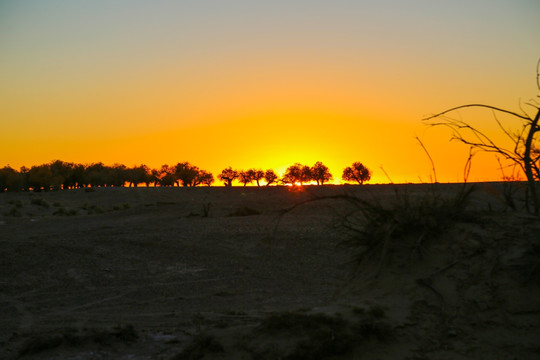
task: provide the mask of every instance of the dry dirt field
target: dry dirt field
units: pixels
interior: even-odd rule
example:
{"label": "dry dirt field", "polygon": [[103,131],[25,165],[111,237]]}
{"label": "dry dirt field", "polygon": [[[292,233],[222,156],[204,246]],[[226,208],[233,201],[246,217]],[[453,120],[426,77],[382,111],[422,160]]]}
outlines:
{"label": "dry dirt field", "polygon": [[[478,184],[465,216],[424,237],[415,235],[398,240],[390,239],[358,267],[352,258],[360,249],[346,245],[351,236],[339,223],[354,206],[339,198],[300,203],[313,197],[346,195],[391,207],[397,189],[411,201],[434,196],[431,185],[380,185],[311,187],[299,192],[286,187],[206,188],[98,188],[91,192],[83,189],[41,193],[2,193],[0,197],[0,359],[506,359],[540,359],[540,220],[523,212],[507,210],[501,194],[502,184]],[[459,185],[437,185],[436,194],[451,196],[459,190]]]}

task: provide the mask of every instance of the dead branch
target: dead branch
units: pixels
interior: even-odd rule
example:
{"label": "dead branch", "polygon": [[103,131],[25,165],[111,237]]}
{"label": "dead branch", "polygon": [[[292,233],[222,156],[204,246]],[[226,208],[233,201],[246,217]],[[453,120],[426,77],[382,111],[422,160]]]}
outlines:
{"label": "dead branch", "polygon": [[423,121],[427,121],[441,116],[459,109],[466,108],[476,107],[492,109],[493,110],[512,115],[525,120],[532,121],[532,120],[528,115],[524,114],[519,114],[512,111],[507,110],[497,107],[489,105],[481,104],[466,104],[449,109],[437,114],[422,119]]}

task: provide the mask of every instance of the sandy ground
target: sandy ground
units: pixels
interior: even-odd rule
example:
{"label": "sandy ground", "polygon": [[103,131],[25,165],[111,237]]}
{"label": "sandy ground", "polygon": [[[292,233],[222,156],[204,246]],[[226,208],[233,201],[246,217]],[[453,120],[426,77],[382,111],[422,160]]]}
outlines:
{"label": "sandy ground", "polygon": [[[94,191],[74,190],[43,193],[0,193],[0,358],[59,359],[384,359],[540,359],[540,220],[525,213],[507,210],[501,200],[500,184],[479,185],[468,220],[442,230],[440,235],[421,242],[421,256],[410,257],[411,248],[393,247],[375,278],[378,261],[369,261],[359,268],[351,260],[356,250],[342,244],[350,236],[336,225],[350,205],[339,199],[309,202],[283,214],[282,210],[317,196],[333,196],[347,193],[367,200],[393,201],[394,186],[349,186],[311,187],[306,191],[292,191],[288,188],[99,188]],[[425,196],[428,185],[400,186],[412,196]],[[439,185],[447,195],[457,191],[458,185]]]}

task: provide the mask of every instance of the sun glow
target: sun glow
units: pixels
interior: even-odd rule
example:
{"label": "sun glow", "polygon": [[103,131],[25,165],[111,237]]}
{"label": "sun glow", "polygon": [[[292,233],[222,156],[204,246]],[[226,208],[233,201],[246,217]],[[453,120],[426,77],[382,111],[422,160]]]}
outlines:
{"label": "sun glow", "polygon": [[[319,160],[329,167],[335,184],[340,184],[343,168],[358,160],[373,171],[371,183],[389,183],[382,166],[394,182],[425,182],[435,175],[414,137],[420,135],[434,159],[439,182],[463,181],[463,165],[469,149],[449,141],[451,133],[427,130],[420,120],[425,115],[468,102],[481,102],[516,110],[518,98],[528,99],[537,93],[534,75],[537,53],[529,44],[540,43],[540,32],[536,31],[538,7],[528,4],[494,7],[484,0],[485,6],[472,7],[464,18],[459,5],[438,5],[421,2],[410,4],[406,12],[399,0],[392,6],[359,2],[318,2],[309,6],[279,1],[244,4],[164,2],[136,2],[137,6],[111,5],[106,12],[99,3],[53,7],[23,2],[0,5],[0,64],[0,123],[0,167],[9,164],[15,168],[47,163],[54,159],[78,163],[145,164],[153,168],[187,161],[217,175],[226,167],[242,170],[253,168],[273,169],[282,176],[288,166],[298,162],[310,166]],[[498,180],[502,176],[494,157],[476,156],[469,181]],[[492,115],[471,116],[484,127],[494,123]],[[455,28],[452,15],[461,16],[464,26]],[[504,27],[494,19],[506,18]],[[487,7],[493,16],[483,16]]]}

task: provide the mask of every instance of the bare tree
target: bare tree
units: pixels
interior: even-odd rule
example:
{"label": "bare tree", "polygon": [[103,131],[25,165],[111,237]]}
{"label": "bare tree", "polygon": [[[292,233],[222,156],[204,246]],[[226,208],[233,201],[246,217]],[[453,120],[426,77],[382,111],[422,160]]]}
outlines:
{"label": "bare tree", "polygon": [[[535,116],[531,116],[523,108],[520,113],[485,104],[468,104],[455,107],[422,119],[432,126],[445,126],[453,131],[452,140],[457,140],[472,147],[477,148],[486,152],[500,155],[512,162],[522,169],[526,176],[528,184],[528,194],[527,198],[532,200],[534,213],[538,215],[540,211],[540,202],[535,183],[540,180],[540,169],[539,165],[540,155],[540,147],[537,143],[536,133],[539,131],[540,109],[537,102],[530,101],[527,105],[535,109]],[[512,144],[510,148],[494,142],[486,133],[463,120],[449,117],[450,113],[467,108],[478,108],[492,111],[496,122],[499,128]],[[503,125],[496,115],[503,114],[510,115],[520,121],[521,129],[517,132],[513,132]],[[537,64],[537,86],[540,91],[540,58]]]}

